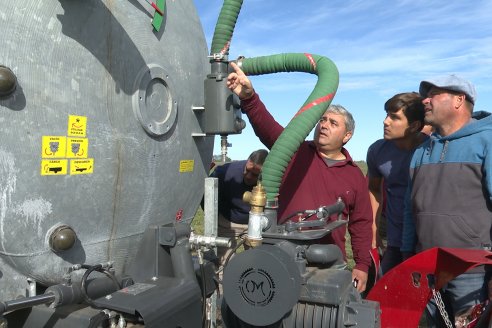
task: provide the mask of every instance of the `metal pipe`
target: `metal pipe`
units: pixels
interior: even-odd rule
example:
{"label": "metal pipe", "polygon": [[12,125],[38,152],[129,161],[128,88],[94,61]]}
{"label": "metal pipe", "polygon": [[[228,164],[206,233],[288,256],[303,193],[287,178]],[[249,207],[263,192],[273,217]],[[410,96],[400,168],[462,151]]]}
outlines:
{"label": "metal pipe", "polygon": [[261,245],[262,239],[262,234],[263,230],[267,228],[269,224],[269,220],[264,216],[264,213],[256,213],[250,212],[248,226],[247,241],[248,245],[253,247]]}
{"label": "metal pipe", "polygon": [[55,295],[50,293],[48,294],[40,295],[36,296],[23,298],[4,302],[0,302],[0,315],[8,311],[13,311],[21,309],[28,308],[38,305],[43,304],[47,304],[52,303],[55,299]]}
{"label": "metal pipe", "polygon": [[[211,177],[205,179],[204,204],[204,233],[205,237],[216,237],[218,233],[218,178],[209,178]],[[206,300],[207,304],[207,313],[211,327],[216,327],[217,309],[217,290],[215,290],[213,294]],[[217,249],[213,246],[214,253],[217,254]]]}
{"label": "metal pipe", "polygon": [[227,161],[227,145],[228,147],[227,135],[221,135],[221,155],[222,163],[226,163]]}
{"label": "metal pipe", "polygon": [[[55,295],[55,298],[51,306],[55,308],[61,306],[81,303],[83,301],[83,297],[81,289],[81,285],[77,283],[78,284],[59,284],[48,287],[46,292]],[[85,284],[86,293],[90,299],[95,299],[112,293],[118,290],[114,281],[107,276],[103,276],[96,278],[87,280]],[[125,282],[121,282],[122,286]]]}
{"label": "metal pipe", "polygon": [[203,246],[208,248],[215,247],[231,247],[232,243],[230,238],[221,237],[196,235],[192,233],[190,236],[190,243],[197,246]]}

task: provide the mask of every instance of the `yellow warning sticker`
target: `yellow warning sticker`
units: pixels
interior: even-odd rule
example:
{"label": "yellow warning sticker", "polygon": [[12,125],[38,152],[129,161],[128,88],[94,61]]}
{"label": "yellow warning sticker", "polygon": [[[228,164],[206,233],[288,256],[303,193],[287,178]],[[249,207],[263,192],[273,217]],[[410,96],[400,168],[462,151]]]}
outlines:
{"label": "yellow warning sticker", "polygon": [[86,138],[73,138],[69,137],[68,139],[67,137],[67,148],[66,157],[69,158],[87,158],[88,156],[88,139]]}
{"label": "yellow warning sticker", "polygon": [[86,135],[87,121],[87,117],[83,116],[81,116],[69,115],[68,124],[68,129],[67,134],[68,136],[72,136],[85,137]]}
{"label": "yellow warning sticker", "polygon": [[66,136],[42,136],[42,158],[60,158],[65,157],[66,153]]}
{"label": "yellow warning sticker", "polygon": [[75,160],[75,159],[70,161],[70,175],[93,174],[94,160],[93,158],[89,158],[87,159],[79,160]]}
{"label": "yellow warning sticker", "polygon": [[67,164],[68,160],[64,159],[60,159],[62,160],[42,160],[41,163],[41,175],[66,175],[67,173]]}
{"label": "yellow warning sticker", "polygon": [[193,172],[194,168],[194,160],[181,160],[180,162],[179,171],[180,173],[189,172]]}

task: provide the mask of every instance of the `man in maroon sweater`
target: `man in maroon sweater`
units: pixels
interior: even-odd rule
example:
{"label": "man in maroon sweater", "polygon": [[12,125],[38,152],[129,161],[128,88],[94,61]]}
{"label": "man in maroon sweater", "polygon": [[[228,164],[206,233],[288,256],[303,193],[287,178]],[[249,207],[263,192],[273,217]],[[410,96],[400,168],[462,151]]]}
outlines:
{"label": "man in maroon sweater", "polygon": [[[356,264],[352,272],[352,277],[357,283],[357,288],[361,293],[366,287],[368,269],[371,263],[370,253],[372,237],[372,213],[366,181],[361,171],[352,160],[348,152],[343,146],[352,136],[355,126],[352,115],[341,106],[335,105],[329,107],[320,120],[316,127],[314,140],[303,142],[293,157],[286,169],[279,191],[278,224],[284,223],[289,215],[296,212],[333,204],[341,197],[346,206],[343,213],[345,218],[349,218],[348,227],[351,239],[354,260]],[[247,115],[256,134],[265,145],[270,149],[284,129],[267,110],[247,77],[235,63],[231,63],[235,71],[228,76],[228,86],[241,100],[242,110]],[[337,244],[345,256],[345,228],[338,228],[322,242]]]}

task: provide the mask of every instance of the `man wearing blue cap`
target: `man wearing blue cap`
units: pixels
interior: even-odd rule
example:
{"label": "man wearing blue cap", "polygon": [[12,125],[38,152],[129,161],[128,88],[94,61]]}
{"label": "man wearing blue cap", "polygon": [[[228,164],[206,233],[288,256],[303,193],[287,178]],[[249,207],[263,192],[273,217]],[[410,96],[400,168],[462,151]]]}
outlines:
{"label": "man wearing blue cap", "polygon": [[[407,193],[405,209],[403,238],[401,250],[404,253],[418,252],[435,247],[442,247],[472,249],[491,249],[492,217],[492,115],[484,111],[473,112],[476,96],[476,92],[473,84],[455,75],[447,76],[421,82],[419,91],[422,97],[425,110],[425,122],[433,126],[435,131],[428,140],[417,148],[411,160],[409,189]],[[474,305],[483,302],[487,297],[486,278],[484,267],[479,267],[457,277],[440,290],[450,319],[453,323]],[[441,327],[444,323],[432,300],[428,307],[430,314],[430,327]]]}

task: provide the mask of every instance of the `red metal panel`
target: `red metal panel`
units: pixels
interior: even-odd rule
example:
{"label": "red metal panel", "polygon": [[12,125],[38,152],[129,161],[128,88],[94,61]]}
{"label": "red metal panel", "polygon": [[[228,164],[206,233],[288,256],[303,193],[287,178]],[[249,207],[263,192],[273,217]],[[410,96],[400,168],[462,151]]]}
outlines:
{"label": "red metal panel", "polygon": [[419,321],[427,303],[431,296],[428,280],[428,274],[435,275],[436,288],[439,289],[455,277],[478,265],[485,264],[492,264],[492,251],[443,248],[433,248],[415,255],[391,270],[382,277],[371,290],[367,299],[380,302],[381,312],[381,324],[382,328],[403,327],[418,327]]}

